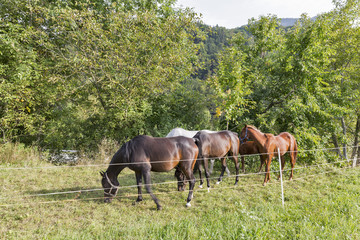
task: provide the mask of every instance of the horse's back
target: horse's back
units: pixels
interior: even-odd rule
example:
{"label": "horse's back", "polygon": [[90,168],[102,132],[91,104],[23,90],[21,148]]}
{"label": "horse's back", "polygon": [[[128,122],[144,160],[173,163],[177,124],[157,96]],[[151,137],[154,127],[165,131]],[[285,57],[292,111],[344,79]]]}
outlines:
{"label": "horse's back", "polygon": [[288,151],[292,151],[297,148],[297,146],[295,138],[290,133],[286,132],[281,132],[280,134],[276,136],[277,146],[280,150],[281,152]]}
{"label": "horse's back", "polygon": [[186,159],[192,161],[197,157],[198,149],[193,139],[182,136],[171,137],[167,138],[157,138],[141,135],[134,138],[133,145],[135,145],[133,149],[131,161],[136,163],[137,162],[150,166],[152,171],[160,172],[164,172],[169,171],[179,164],[180,160]]}
{"label": "horse's back", "polygon": [[[166,137],[183,136],[191,138],[195,136],[199,131],[193,130],[186,130],[182,128],[174,128],[168,133]],[[205,130],[200,130],[207,133],[213,133],[217,132],[215,131],[204,129]]]}
{"label": "horse's back", "polygon": [[202,130],[197,133],[193,138],[198,139],[198,140],[200,144],[199,148],[201,148],[202,153],[211,157],[215,157],[218,156],[223,155],[230,151],[237,154],[239,150],[239,140],[236,133],[227,130],[214,132],[207,132]]}
{"label": "horse's back", "polygon": [[166,137],[168,137],[183,136],[191,138],[199,131],[192,131],[186,130],[182,128],[175,128],[171,130]]}

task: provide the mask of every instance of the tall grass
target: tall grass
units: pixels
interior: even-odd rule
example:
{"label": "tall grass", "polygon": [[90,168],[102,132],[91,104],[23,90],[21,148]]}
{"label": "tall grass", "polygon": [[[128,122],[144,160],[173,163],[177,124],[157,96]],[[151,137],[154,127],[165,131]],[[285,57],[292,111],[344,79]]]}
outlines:
{"label": "tall grass", "polygon": [[111,139],[105,138],[98,144],[96,151],[80,150],[79,156],[80,154],[80,159],[79,163],[84,164],[108,164],[110,161],[115,152],[120,148],[120,144],[116,141]]}
{"label": "tall grass", "polygon": [[0,144],[0,164],[4,165],[19,166],[35,166],[41,164],[42,164],[47,157],[49,155],[45,152],[41,152],[38,148],[34,146],[32,147],[28,147],[21,143],[11,143],[9,142],[4,144]]}

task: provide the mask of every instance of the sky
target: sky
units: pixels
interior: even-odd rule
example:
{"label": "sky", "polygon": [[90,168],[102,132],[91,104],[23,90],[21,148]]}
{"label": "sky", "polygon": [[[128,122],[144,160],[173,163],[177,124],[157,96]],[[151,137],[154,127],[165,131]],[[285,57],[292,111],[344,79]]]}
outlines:
{"label": "sky", "polygon": [[187,7],[193,8],[196,13],[201,13],[203,22],[208,25],[215,26],[217,25],[228,28],[233,28],[242,26],[247,24],[249,19],[253,18],[257,19],[262,15],[274,14],[279,18],[299,18],[303,13],[307,13],[310,18],[321,13],[327,12],[333,9],[334,7],[332,0],[177,0],[177,6],[182,8]]}

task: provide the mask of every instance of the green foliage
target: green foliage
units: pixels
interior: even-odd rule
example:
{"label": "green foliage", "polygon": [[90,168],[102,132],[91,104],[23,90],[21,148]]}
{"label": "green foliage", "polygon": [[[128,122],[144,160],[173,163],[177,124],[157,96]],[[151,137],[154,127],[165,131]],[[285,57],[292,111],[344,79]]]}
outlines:
{"label": "green foliage", "polygon": [[[231,46],[224,51],[215,78],[220,83],[227,87],[232,86],[229,82],[243,81],[244,85],[238,87],[236,93],[242,97],[234,102],[241,104],[247,101],[252,104],[233,109],[228,98],[224,102],[228,105],[222,109],[231,109],[225,115],[239,131],[243,125],[237,123],[245,123],[257,125],[262,131],[277,134],[283,131],[287,131],[294,134],[300,149],[313,149],[345,146],[355,136],[360,133],[348,133],[345,128],[354,126],[358,109],[358,99],[353,98],[359,92],[357,65],[358,67],[358,50],[353,49],[353,43],[358,42],[358,36],[359,28],[355,23],[359,16],[355,10],[357,5],[349,2],[340,5],[332,12],[318,16],[314,21],[304,14],[294,27],[286,29],[282,28],[276,16],[262,16],[257,20],[251,19],[246,29],[247,35],[241,33],[234,36]],[[321,161],[321,156],[316,156],[309,153],[300,156],[300,161]],[[226,92],[226,87],[216,93],[218,97],[222,98]],[[240,57],[234,59],[234,53]]]}
{"label": "green foliage", "polygon": [[[165,101],[164,109],[158,109],[164,96],[174,99],[183,87],[181,82],[187,81],[197,65],[197,55],[198,46],[194,43],[193,36],[198,35],[197,15],[188,9],[173,9],[173,0],[163,1],[80,1],[74,2],[54,1],[50,3],[32,2],[21,4],[22,14],[18,14],[11,6],[10,2],[6,2],[1,18],[5,20],[2,24],[4,37],[1,52],[6,52],[2,57],[0,94],[2,98],[0,106],[2,138],[6,141],[18,139],[29,144],[35,140],[44,147],[60,149],[67,148],[95,148],[104,137],[115,139],[121,142],[138,134],[159,134],[151,130],[156,126],[162,127],[162,122],[150,122],[156,120],[155,112],[163,112],[168,115],[167,108],[181,104],[183,119],[178,123],[191,125],[184,114],[184,108],[195,107],[202,113],[205,105],[190,99],[194,94],[193,89],[189,89],[181,96],[187,98],[182,102]],[[207,116],[194,118],[204,125],[209,121]],[[166,123],[168,129],[178,126]],[[22,21],[23,25],[15,24]]]}
{"label": "green foliage", "polygon": [[244,78],[244,75],[247,70],[244,66],[244,62],[245,56],[242,52],[238,52],[236,48],[227,48],[220,57],[220,63],[217,72],[216,76],[212,79],[212,83],[215,93],[218,98],[217,107],[216,111],[218,116],[223,115],[227,121],[231,120],[236,121],[239,114],[244,114],[249,106],[250,100],[245,97],[251,93],[251,90],[249,88],[247,79]]}
{"label": "green foliage", "polygon": [[[343,147],[358,143],[360,129],[356,127],[360,107],[359,94],[359,1],[335,1],[335,9],[311,19],[304,14],[293,27],[283,28],[275,15],[269,15],[250,20],[246,27],[230,30],[218,26],[212,27],[200,24],[198,15],[189,9],[174,8],[175,0],[130,0],[30,1],[6,0],[0,5],[0,138],[2,142],[18,142],[50,149],[79,149],[96,151],[103,138],[121,143],[139,134],[165,136],[173,127],[183,127],[189,129],[231,129],[238,132],[244,123],[255,125],[263,131],[276,134],[282,131],[293,133],[298,141],[300,149]],[[301,161],[318,161],[321,157],[309,154],[301,155]]]}

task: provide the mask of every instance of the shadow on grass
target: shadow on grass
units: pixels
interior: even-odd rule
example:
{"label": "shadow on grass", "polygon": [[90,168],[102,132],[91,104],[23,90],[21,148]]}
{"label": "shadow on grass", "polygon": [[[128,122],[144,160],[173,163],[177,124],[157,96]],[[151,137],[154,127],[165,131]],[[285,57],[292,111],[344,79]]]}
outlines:
{"label": "shadow on grass", "polygon": [[36,198],[36,201],[61,201],[70,200],[68,201],[75,200],[84,200],[96,202],[101,203],[104,201],[103,198],[104,195],[101,186],[87,187],[89,188],[79,189],[78,187],[68,188],[56,188],[43,190],[31,191],[26,191],[27,195],[24,195],[23,198],[26,199]]}
{"label": "shadow on grass", "polygon": [[[12,196],[12,199],[18,202],[29,203],[59,201],[88,201],[104,204],[104,192],[100,183],[101,177],[94,174],[94,178],[98,179],[99,184],[94,183],[90,186],[84,182],[86,179],[82,182],[74,184],[74,187],[62,187],[54,183],[51,188],[46,188],[35,190],[28,190],[16,196]],[[152,192],[157,196],[158,194],[160,199],[163,194],[169,193],[175,195],[177,188],[176,178],[174,176],[174,170],[167,173],[159,173],[153,172],[151,173],[152,187]],[[120,188],[114,201],[135,201],[137,197],[137,190],[135,177],[135,173],[130,170],[119,175],[118,179],[120,183]],[[143,182],[142,190],[144,197],[148,196]],[[199,184],[197,180],[196,187]],[[5,203],[9,202],[6,199]],[[87,187],[81,187],[85,185]],[[188,188],[186,192],[188,194]]]}

